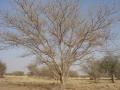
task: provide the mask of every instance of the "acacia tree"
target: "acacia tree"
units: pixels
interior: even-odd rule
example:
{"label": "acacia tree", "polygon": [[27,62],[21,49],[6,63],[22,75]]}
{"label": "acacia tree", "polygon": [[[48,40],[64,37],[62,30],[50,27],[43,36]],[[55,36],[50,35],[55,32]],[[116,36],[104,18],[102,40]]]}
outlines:
{"label": "acacia tree", "polygon": [[100,61],[94,60],[90,60],[86,62],[82,67],[83,72],[84,72],[89,75],[90,79],[95,81],[96,84],[97,81],[100,77],[102,72],[101,69],[100,65]]}
{"label": "acacia tree", "polygon": [[119,81],[120,79],[120,60],[116,66],[115,75],[115,76]]}
{"label": "acacia tree", "polygon": [[29,64],[27,68],[28,68],[29,72],[28,75],[33,76],[39,76],[40,70],[38,69],[36,64]]}
{"label": "acacia tree", "polygon": [[[43,64],[47,65],[51,71],[55,76],[59,78],[61,84],[64,85],[64,82],[67,77],[69,72],[69,68],[77,61],[83,60],[84,58],[89,56],[89,54],[95,50],[94,46],[95,47],[103,45],[108,36],[109,36],[110,28],[114,21],[114,16],[115,12],[109,8],[108,7],[95,9],[93,14],[86,15],[82,14],[81,13],[79,0],[50,0],[49,2],[45,3],[39,2],[42,0],[13,0],[16,4],[17,11],[12,13],[12,10],[11,12],[7,12],[7,14],[1,15],[1,19],[8,29],[4,30],[1,31],[0,35],[1,45],[1,49],[8,48],[6,47],[13,46],[21,46],[26,48],[31,52],[29,53],[35,55],[38,60]],[[55,66],[53,67],[51,69],[51,66]]]}
{"label": "acacia tree", "polygon": [[0,60],[0,78],[2,78],[6,71],[6,65],[2,62]]}
{"label": "acacia tree", "polygon": [[113,84],[115,82],[114,79],[116,72],[117,68],[118,70],[117,66],[119,62],[118,57],[114,56],[110,54],[110,55],[104,57],[104,58],[101,62],[101,67],[105,73],[109,75],[111,78]]}

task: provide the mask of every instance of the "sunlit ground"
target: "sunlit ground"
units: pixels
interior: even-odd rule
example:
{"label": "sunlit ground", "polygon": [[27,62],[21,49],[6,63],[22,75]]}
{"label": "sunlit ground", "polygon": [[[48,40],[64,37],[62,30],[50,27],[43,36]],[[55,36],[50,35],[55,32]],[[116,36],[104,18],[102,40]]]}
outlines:
{"label": "sunlit ground", "polygon": [[[57,81],[51,79],[45,78],[32,77],[22,76],[5,76],[5,78],[1,78],[0,81],[0,90],[58,90],[59,88],[59,84],[58,86]],[[103,79],[99,81],[97,82],[99,83],[94,83],[94,81],[92,81],[86,78],[83,79],[79,78],[69,78],[69,79],[66,84],[66,90],[120,90],[120,81],[118,80],[117,79],[115,83],[111,83],[111,81],[107,79]]]}

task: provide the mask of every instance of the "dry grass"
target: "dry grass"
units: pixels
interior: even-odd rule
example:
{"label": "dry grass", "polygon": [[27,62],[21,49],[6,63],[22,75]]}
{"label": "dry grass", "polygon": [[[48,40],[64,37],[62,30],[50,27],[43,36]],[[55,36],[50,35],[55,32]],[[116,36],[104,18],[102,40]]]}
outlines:
{"label": "dry grass", "polygon": [[120,90],[120,81],[117,80],[116,83],[111,83],[111,81],[109,80],[101,80],[97,83],[94,83],[94,81],[91,81],[87,79],[76,79],[78,80],[74,79],[71,79],[69,84],[71,84],[67,87],[72,86],[70,87],[74,90]]}
{"label": "dry grass", "polygon": [[[56,83],[56,81],[46,78],[29,77],[25,76],[6,76],[5,78],[1,79],[0,80],[0,90],[57,90],[59,89],[59,85],[54,83]],[[72,78],[68,80],[66,84],[66,90],[120,90],[120,81],[118,80],[116,80],[116,83],[111,83],[111,81],[109,80],[100,80],[99,83],[94,83],[94,82],[87,79],[73,78]]]}

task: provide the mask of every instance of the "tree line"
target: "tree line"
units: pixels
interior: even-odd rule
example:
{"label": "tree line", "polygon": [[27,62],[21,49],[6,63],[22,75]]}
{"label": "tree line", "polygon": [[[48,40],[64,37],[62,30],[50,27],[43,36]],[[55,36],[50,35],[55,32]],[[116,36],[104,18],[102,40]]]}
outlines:
{"label": "tree line", "polygon": [[[82,67],[81,71],[82,71],[86,74],[82,75],[85,76],[87,73],[87,75],[90,79],[91,80],[95,80],[93,81],[98,82],[100,78],[104,78],[108,79],[108,77],[110,77],[113,84],[115,82],[115,78],[116,79],[120,80],[120,60],[118,56],[110,55],[106,55],[108,56],[103,56],[105,57],[100,60],[99,60],[94,59],[86,61],[85,63],[80,66],[81,67]],[[28,68],[29,71],[28,71],[27,75],[29,76],[42,77],[46,77],[50,79],[53,79],[58,80],[59,78],[58,76],[57,79],[54,75],[54,74],[51,73],[48,67],[44,66],[40,68],[36,65],[38,64],[29,64],[27,68]],[[0,77],[3,77],[4,74],[8,75],[20,76],[24,76],[25,75],[24,72],[20,71],[16,71],[11,73],[6,73],[8,74],[4,73],[6,72],[6,67],[5,63],[1,62],[0,63]],[[81,75],[77,72],[79,71],[69,70],[69,76],[67,77],[74,77],[79,78],[80,76]]]}
{"label": "tree line", "polygon": [[113,83],[115,82],[114,79],[117,78],[115,79],[120,79],[120,61],[118,56],[109,55],[105,56],[102,60],[92,60],[85,62],[87,63],[82,66],[82,70],[89,75],[90,79],[95,80],[96,83],[100,78],[101,77],[110,77]]}

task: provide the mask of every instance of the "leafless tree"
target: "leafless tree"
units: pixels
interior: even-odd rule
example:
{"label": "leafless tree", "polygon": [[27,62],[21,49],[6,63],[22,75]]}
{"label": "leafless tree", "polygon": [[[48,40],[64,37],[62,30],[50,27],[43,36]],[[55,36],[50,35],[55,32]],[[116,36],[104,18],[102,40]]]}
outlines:
{"label": "leafless tree", "polygon": [[82,65],[82,71],[87,74],[89,75],[90,80],[94,80],[95,83],[98,81],[102,74],[102,70],[100,65],[100,61],[98,60],[93,60],[95,59],[91,60],[90,60],[86,62],[86,63]]}
{"label": "leafless tree", "polygon": [[[26,48],[31,52],[29,53],[35,55],[39,62],[48,66],[51,71],[55,76],[59,78],[61,84],[64,85],[64,83],[67,78],[70,67],[76,62],[82,60],[83,60],[89,56],[95,49],[95,48],[100,46],[104,44],[109,35],[111,25],[114,23],[115,19],[114,14],[117,13],[113,10],[107,7],[97,8],[94,12],[87,15],[82,14],[82,10],[80,9],[80,5],[79,0],[50,0],[50,1],[46,3],[42,3],[42,1],[40,0],[15,0],[13,1],[17,4],[15,8],[18,8],[16,12],[11,11],[3,15],[1,15],[1,19],[3,23],[8,29],[4,30],[1,30],[0,34],[1,48],[2,49],[6,48],[10,46],[21,46]],[[51,66],[55,66],[53,67],[51,69]]]}
{"label": "leafless tree", "polygon": [[28,75],[31,76],[39,76],[40,72],[40,71],[37,66],[36,64],[30,64],[27,66],[28,72],[29,70]]}

